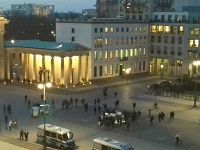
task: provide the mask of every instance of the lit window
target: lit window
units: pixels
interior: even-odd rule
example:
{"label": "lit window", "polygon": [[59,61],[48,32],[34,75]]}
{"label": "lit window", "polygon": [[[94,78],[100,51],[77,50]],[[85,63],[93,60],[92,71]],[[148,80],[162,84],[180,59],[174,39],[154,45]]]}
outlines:
{"label": "lit window", "polygon": [[154,33],[158,32],[156,30],[156,26],[154,24],[151,28],[151,32]]}
{"label": "lit window", "polygon": [[105,32],[108,32],[108,27],[105,27]]}
{"label": "lit window", "polygon": [[115,57],[118,58],[119,57],[118,50],[115,50]]}
{"label": "lit window", "polygon": [[129,55],[128,49],[126,49],[125,53],[125,57],[128,57]]}
{"label": "lit window", "polygon": [[99,59],[103,59],[102,58],[103,54],[102,56],[102,51],[99,51]]}
{"label": "lit window", "polygon": [[114,28],[112,26],[110,29],[111,32],[114,32]]}
{"label": "lit window", "polygon": [[120,58],[123,58],[123,50],[120,50]]}
{"label": "lit window", "polygon": [[94,51],[94,59],[97,60],[97,51]]}
{"label": "lit window", "polygon": [[199,40],[195,40],[194,43],[195,43],[195,47],[199,47]]}
{"label": "lit window", "polygon": [[133,49],[130,49],[130,55],[132,58],[133,54]]}
{"label": "lit window", "polygon": [[137,56],[138,54],[137,53],[137,49],[134,49],[134,55]]}
{"label": "lit window", "polygon": [[113,53],[114,52],[110,51],[110,59],[114,58],[113,57]]}
{"label": "lit window", "polygon": [[108,66],[106,66],[108,65],[104,66],[104,75],[107,76],[108,74]]}
{"label": "lit window", "polygon": [[163,26],[158,26],[158,30],[159,32],[163,32]]}
{"label": "lit window", "polygon": [[106,60],[107,58],[108,60],[108,51],[105,51],[105,56],[104,54]]}
{"label": "lit window", "polygon": [[165,33],[169,33],[170,31],[170,26],[165,26],[164,29]]}
{"label": "lit window", "polygon": [[143,51],[143,55],[146,56],[146,48],[144,48]]}
{"label": "lit window", "polygon": [[110,75],[114,74],[113,73],[113,65],[110,65]]}
{"label": "lit window", "polygon": [[105,45],[108,45],[108,38],[105,38]]}

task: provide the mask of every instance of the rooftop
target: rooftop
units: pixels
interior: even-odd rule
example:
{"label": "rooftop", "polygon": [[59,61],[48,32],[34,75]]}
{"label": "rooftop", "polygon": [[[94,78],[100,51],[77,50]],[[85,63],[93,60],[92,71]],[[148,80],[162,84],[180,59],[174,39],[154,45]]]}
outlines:
{"label": "rooftop", "polygon": [[72,43],[56,42],[52,42],[36,40],[13,40],[9,41],[5,41],[4,46],[6,48],[29,48],[38,49],[49,50],[65,52],[70,51],[77,51],[88,50],[90,49],[86,47],[77,43]]}

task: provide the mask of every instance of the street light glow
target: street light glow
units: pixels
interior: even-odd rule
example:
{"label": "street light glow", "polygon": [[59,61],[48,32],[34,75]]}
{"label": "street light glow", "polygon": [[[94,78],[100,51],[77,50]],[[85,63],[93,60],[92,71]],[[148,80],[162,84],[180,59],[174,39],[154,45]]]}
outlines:
{"label": "street light glow", "polygon": [[53,87],[52,86],[52,83],[48,82],[47,84],[46,82],[46,87],[49,88]]}
{"label": "street light glow", "polygon": [[39,85],[38,83],[38,88],[41,89],[43,89],[44,85],[40,83]]}
{"label": "street light glow", "polygon": [[200,65],[200,60],[196,60],[198,61],[193,61],[193,65],[198,66]]}

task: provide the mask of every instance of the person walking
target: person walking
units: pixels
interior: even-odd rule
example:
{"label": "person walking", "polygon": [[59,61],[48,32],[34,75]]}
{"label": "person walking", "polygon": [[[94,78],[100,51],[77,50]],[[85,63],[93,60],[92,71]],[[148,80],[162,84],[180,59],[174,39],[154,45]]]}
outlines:
{"label": "person walking", "polygon": [[96,110],[97,112],[96,107],[96,106],[95,104],[93,109],[94,111],[95,116],[96,114]]}
{"label": "person walking", "polygon": [[127,124],[127,131],[129,131],[130,125],[129,121],[128,120],[126,126]]}
{"label": "person walking", "polygon": [[24,132],[22,128],[20,131],[20,140],[24,140]]}
{"label": "person walking", "polygon": [[28,96],[25,94],[24,99],[25,99],[25,103],[27,103]]}
{"label": "person walking", "polygon": [[150,124],[152,127],[153,123],[154,117],[152,114],[150,117]]}
{"label": "person walking", "polygon": [[8,125],[9,127],[10,132],[11,131],[12,125],[12,120],[10,120]]}
{"label": "person walking", "polygon": [[149,113],[148,116],[151,117],[151,109],[149,109]]}
{"label": "person walking", "polygon": [[175,145],[178,145],[179,143],[182,144],[181,133],[177,134],[175,136]]}
{"label": "person walking", "polygon": [[53,97],[51,103],[52,101],[52,108],[55,108],[54,103],[55,105]]}
{"label": "person walking", "polygon": [[75,107],[77,107],[78,101],[77,97],[75,100]]}
{"label": "person walking", "polygon": [[27,130],[24,132],[25,140],[28,141],[28,136],[29,132]]}
{"label": "person walking", "polygon": [[172,110],[170,113],[170,120],[173,119],[174,119],[174,112]]}

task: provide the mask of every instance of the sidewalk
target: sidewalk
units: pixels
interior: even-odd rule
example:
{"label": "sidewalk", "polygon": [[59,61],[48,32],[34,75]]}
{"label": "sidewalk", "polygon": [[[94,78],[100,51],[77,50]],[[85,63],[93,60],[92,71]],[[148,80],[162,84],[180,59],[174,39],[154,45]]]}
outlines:
{"label": "sidewalk", "polygon": [[[43,149],[42,145],[34,143],[29,142],[22,140],[6,136],[1,134],[0,137],[0,147],[1,147],[0,149],[7,150],[41,150]],[[54,150],[56,149],[50,148],[48,146],[47,150]]]}

